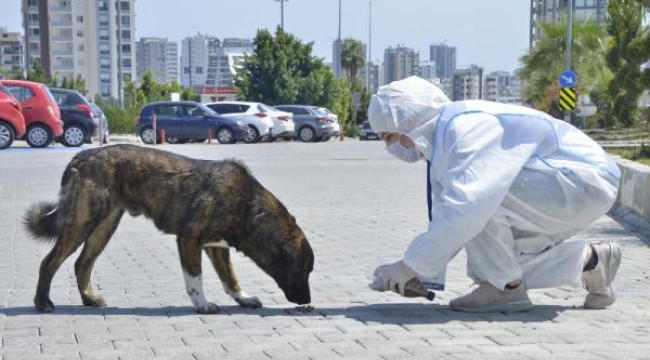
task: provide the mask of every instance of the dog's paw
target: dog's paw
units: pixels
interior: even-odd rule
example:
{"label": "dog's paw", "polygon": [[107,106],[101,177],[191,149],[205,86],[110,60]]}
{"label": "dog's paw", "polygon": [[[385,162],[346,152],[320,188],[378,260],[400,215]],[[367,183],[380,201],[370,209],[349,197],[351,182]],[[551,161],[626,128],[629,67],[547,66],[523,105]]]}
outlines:
{"label": "dog's paw", "polygon": [[215,314],[219,312],[220,311],[220,307],[216,304],[211,302],[207,302],[203,305],[197,306],[195,307],[195,311],[200,314]]}
{"label": "dog's paw", "polygon": [[258,297],[254,296],[250,296],[242,292],[240,292],[239,296],[233,298],[235,299],[235,300],[240,306],[250,308],[257,308],[262,307],[262,303]]}
{"label": "dog's paw", "polygon": [[34,301],[35,306],[38,311],[45,313],[50,313],[54,310],[54,306],[52,301],[48,298],[35,298]]}
{"label": "dog's paw", "polygon": [[84,296],[82,297],[82,301],[85,306],[103,307],[107,306],[104,300],[101,296],[94,295],[90,295],[92,296]]}

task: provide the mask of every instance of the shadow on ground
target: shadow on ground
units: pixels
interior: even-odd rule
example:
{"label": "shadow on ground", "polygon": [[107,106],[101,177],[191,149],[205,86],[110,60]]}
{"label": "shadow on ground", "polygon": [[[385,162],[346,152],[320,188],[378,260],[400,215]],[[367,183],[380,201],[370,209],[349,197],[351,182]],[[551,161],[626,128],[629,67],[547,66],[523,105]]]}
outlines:
{"label": "shadow on ground", "polygon": [[570,306],[557,306],[539,305],[526,312],[518,313],[490,313],[486,314],[468,313],[453,311],[447,305],[429,304],[392,303],[390,304],[379,304],[359,305],[344,307],[316,307],[313,311],[305,313],[290,307],[266,307],[258,309],[250,309],[237,306],[221,306],[221,310],[218,314],[204,315],[197,315],[190,306],[169,306],[153,308],[145,307],[108,307],[98,308],[68,305],[57,306],[53,312],[48,314],[40,314],[33,306],[9,307],[0,308],[0,315],[11,316],[59,316],[63,315],[86,316],[129,316],[152,317],[173,317],[196,316],[206,317],[233,316],[269,317],[282,316],[294,318],[313,318],[328,319],[342,316],[365,323],[398,324],[437,324],[455,321],[464,321],[527,322],[544,322],[551,321],[564,311],[580,310]]}

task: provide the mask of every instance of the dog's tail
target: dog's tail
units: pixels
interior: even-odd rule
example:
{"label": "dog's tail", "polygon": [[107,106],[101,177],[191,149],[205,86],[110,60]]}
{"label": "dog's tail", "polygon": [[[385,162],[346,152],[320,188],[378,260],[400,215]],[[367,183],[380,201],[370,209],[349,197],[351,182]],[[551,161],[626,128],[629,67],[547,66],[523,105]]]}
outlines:
{"label": "dog's tail", "polygon": [[28,232],[34,240],[35,239],[45,241],[52,241],[56,239],[58,235],[56,224],[57,212],[57,204],[50,202],[40,202],[30,207],[27,211],[24,217],[24,224]]}

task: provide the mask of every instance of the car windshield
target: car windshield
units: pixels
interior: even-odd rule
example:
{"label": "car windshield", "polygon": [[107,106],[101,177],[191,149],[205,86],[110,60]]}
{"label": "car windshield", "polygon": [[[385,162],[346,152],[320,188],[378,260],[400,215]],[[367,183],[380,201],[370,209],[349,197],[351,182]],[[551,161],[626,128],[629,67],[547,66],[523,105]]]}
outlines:
{"label": "car windshield", "polygon": [[199,108],[209,115],[210,116],[218,116],[219,114],[215,111],[208,107],[202,104],[199,104]]}
{"label": "car windshield", "polygon": [[13,96],[9,90],[10,89],[8,89],[2,85],[0,85],[0,92],[4,93],[12,97],[13,97]]}
{"label": "car windshield", "polygon": [[41,84],[42,88],[48,96],[51,102],[56,103],[56,101],[53,95],[47,86]]}

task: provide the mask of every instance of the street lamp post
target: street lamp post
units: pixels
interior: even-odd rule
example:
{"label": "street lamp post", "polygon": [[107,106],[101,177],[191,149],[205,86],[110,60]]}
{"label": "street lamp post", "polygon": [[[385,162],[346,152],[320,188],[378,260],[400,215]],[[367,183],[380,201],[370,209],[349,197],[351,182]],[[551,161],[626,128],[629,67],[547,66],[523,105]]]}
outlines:
{"label": "street lamp post", "polygon": [[338,69],[337,77],[341,77],[342,75],[342,71],[341,66],[342,68],[341,59],[341,20],[342,16],[341,9],[341,0],[339,0],[339,14],[338,29],[337,50],[338,54],[337,59],[337,71]]}
{"label": "street lamp post", "polygon": [[281,6],[281,29],[284,30],[284,2],[289,1],[287,0],[275,0],[273,1],[280,2]]}
{"label": "street lamp post", "polygon": [[[565,53],[565,70],[572,70],[572,32],[573,12],[574,0],[569,0],[567,3],[567,37]],[[564,121],[571,123],[571,110],[565,110],[564,117]]]}

